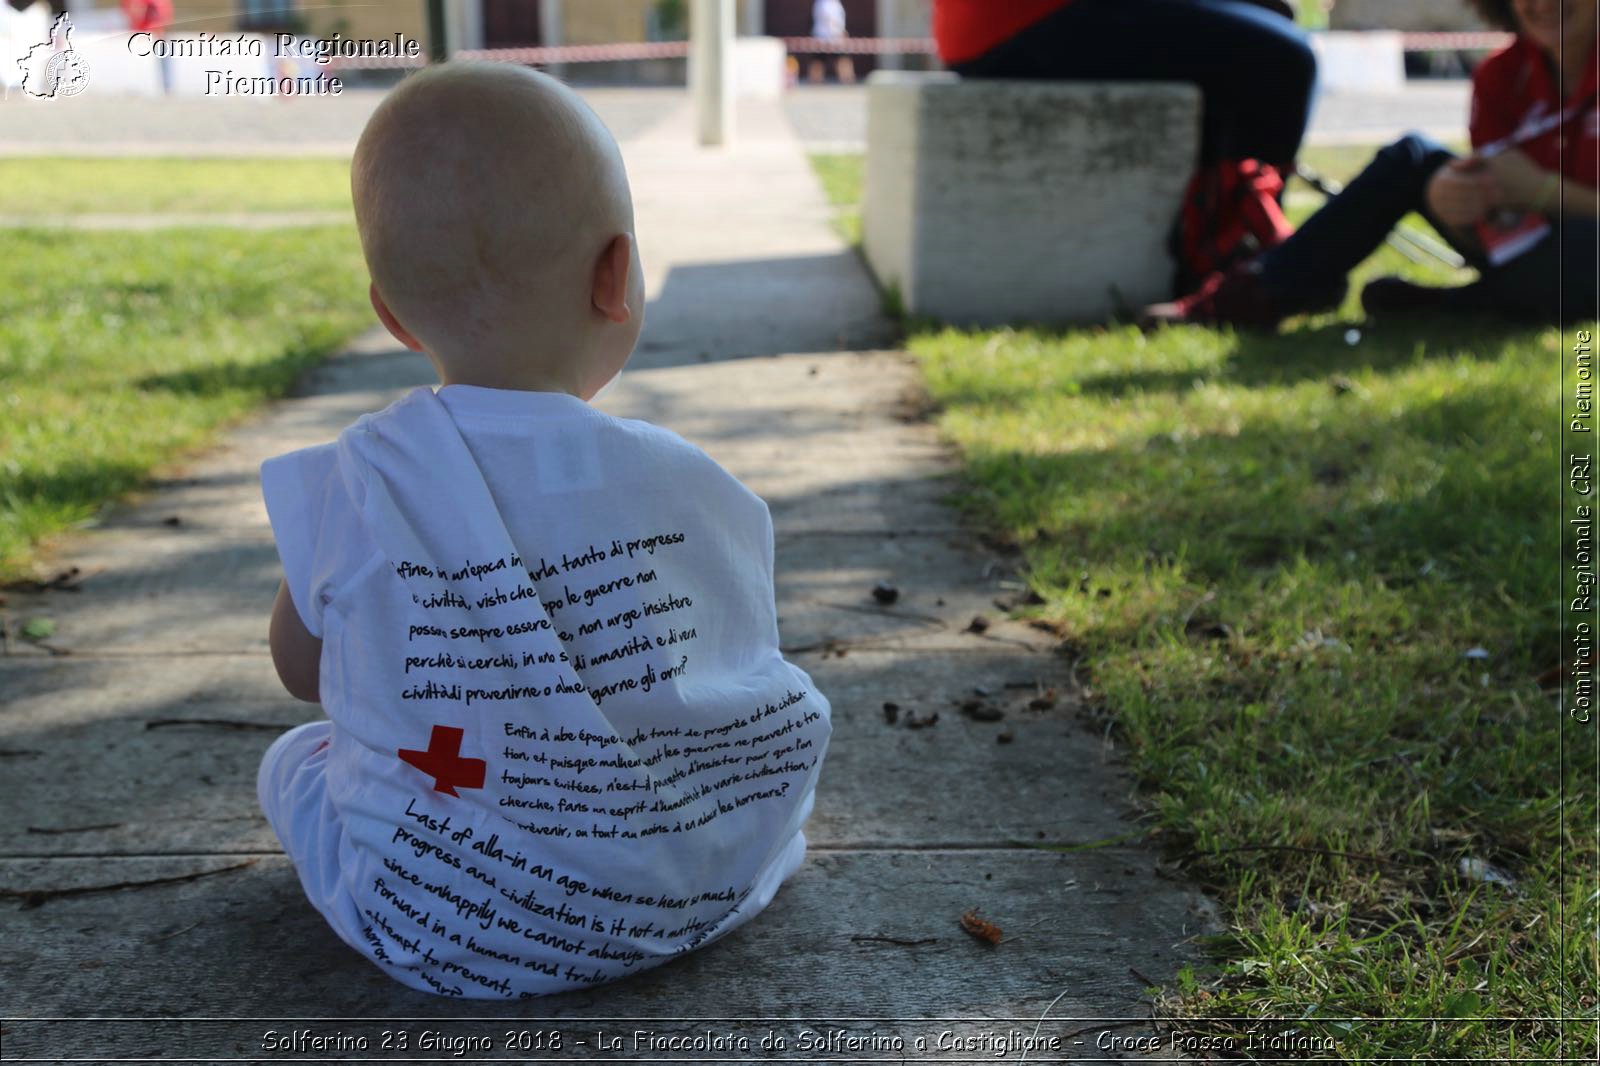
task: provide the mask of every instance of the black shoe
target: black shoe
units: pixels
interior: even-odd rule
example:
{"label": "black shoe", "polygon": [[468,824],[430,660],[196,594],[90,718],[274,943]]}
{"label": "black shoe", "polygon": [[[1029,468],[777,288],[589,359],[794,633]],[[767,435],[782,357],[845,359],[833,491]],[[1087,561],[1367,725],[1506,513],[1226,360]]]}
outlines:
{"label": "black shoe", "polygon": [[1191,291],[1175,300],[1151,305],[1145,308],[1140,318],[1141,327],[1147,329],[1160,325],[1199,324],[1226,325],[1267,330],[1275,329],[1284,316],[1270,307],[1262,290],[1259,271],[1255,269],[1253,261],[1242,261],[1226,270],[1215,271]]}
{"label": "black shoe", "polygon": [[1176,300],[1147,307],[1140,320],[1144,329],[1164,324],[1172,325],[1192,323],[1233,326],[1271,331],[1289,316],[1334,310],[1342,303],[1347,292],[1347,282],[1341,278],[1322,289],[1284,295],[1272,293],[1264,283],[1259,260],[1245,260],[1224,271],[1215,272],[1194,291]]}
{"label": "black shoe", "polygon": [[1394,276],[1387,276],[1372,280],[1364,288],[1361,295],[1362,308],[1369,315],[1379,315],[1392,312],[1418,312],[1438,309],[1444,302],[1449,289],[1422,285]]}

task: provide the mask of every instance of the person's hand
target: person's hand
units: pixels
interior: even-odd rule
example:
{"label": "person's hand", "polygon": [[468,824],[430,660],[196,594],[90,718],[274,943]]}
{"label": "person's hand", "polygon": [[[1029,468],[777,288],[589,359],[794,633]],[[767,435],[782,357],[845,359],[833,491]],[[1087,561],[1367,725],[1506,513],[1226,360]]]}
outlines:
{"label": "person's hand", "polygon": [[1500,204],[1501,192],[1498,183],[1480,158],[1453,159],[1439,169],[1430,180],[1425,193],[1427,205],[1436,218],[1447,225],[1458,227],[1470,226]]}

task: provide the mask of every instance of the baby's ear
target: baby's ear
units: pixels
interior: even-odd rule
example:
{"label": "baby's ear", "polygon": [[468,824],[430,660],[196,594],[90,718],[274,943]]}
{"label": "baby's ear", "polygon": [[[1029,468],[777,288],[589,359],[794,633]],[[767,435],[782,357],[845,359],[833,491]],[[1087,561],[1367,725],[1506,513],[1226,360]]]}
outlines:
{"label": "baby's ear", "polygon": [[592,306],[610,321],[620,324],[629,321],[632,312],[627,303],[632,262],[632,238],[628,233],[614,235],[603,249],[595,265],[592,282]]}
{"label": "baby's ear", "polygon": [[369,287],[369,298],[372,306],[382,324],[395,338],[407,348],[414,351],[423,351],[423,345],[408,331],[404,328],[384,301],[373,282]]}

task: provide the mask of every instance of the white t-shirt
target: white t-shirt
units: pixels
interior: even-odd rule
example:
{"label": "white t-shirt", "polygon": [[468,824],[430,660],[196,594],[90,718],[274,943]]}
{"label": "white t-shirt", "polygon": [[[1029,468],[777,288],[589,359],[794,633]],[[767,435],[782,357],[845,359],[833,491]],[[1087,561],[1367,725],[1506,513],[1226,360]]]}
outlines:
{"label": "white t-shirt", "polygon": [[281,455],[262,464],[263,491],[293,602],[308,630],[321,638],[321,703],[333,725],[326,755],[303,765],[288,804],[281,834],[310,899],[342,939],[410,987],[452,995],[512,999],[585,987],[641,971],[724,934],[760,912],[801,859],[805,822],[830,733],[829,705],[805,673],[780,656],[773,595],[772,532],[767,506],[695,446],[656,426],[609,417],[570,395],[449,386],[418,390],[347,428],[336,442]]}
{"label": "white t-shirt", "polygon": [[812,36],[818,38],[838,38],[846,36],[846,12],[841,0],[815,0],[813,7],[813,23]]}

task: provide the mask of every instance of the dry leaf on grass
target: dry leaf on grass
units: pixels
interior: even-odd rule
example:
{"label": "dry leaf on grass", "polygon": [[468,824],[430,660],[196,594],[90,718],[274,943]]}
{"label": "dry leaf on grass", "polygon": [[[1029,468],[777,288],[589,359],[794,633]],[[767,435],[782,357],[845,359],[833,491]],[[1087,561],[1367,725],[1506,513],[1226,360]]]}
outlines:
{"label": "dry leaf on grass", "polygon": [[1002,930],[993,923],[978,917],[976,907],[963,913],[959,921],[960,927],[971,936],[992,945],[1000,944],[1002,937]]}

